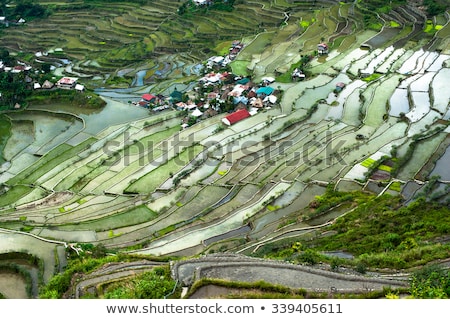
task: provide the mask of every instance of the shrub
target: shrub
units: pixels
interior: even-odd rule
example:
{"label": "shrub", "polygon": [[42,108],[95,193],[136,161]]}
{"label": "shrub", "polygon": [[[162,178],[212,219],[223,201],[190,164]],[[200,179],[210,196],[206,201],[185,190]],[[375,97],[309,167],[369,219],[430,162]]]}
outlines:
{"label": "shrub", "polygon": [[300,263],[301,262],[305,263],[309,265],[313,265],[317,264],[320,260],[320,254],[315,251],[311,249],[307,249],[297,257],[297,259]]}

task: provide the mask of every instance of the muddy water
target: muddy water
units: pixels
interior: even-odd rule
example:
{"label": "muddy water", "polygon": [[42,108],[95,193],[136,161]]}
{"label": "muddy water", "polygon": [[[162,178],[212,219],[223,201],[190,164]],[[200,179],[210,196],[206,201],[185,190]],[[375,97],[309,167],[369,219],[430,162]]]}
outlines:
{"label": "muddy water", "polygon": [[388,41],[390,40],[398,34],[401,30],[397,28],[384,28],[382,31],[364,43],[363,45],[366,45],[374,49],[378,48],[382,46]]}
{"label": "muddy water", "polygon": [[101,109],[89,109],[65,105],[56,105],[40,107],[46,109],[58,112],[68,112],[77,115],[84,120],[86,126],[83,132],[90,134],[96,134],[110,126],[124,123],[150,117],[149,111],[146,109],[141,107],[130,105],[120,102],[115,101],[109,98],[104,98],[107,102],[106,106]]}
{"label": "muddy water", "polygon": [[440,179],[444,181],[450,181],[450,170],[448,169],[450,161],[450,147],[448,147],[446,151],[442,157],[436,162],[436,166],[430,174],[430,176],[435,176],[437,175],[441,177]]}
{"label": "muddy water", "polygon": [[5,273],[0,273],[0,293],[4,295],[5,298],[10,299],[27,299],[28,297],[26,291],[26,287],[25,280],[20,275],[7,272],[3,272]]}

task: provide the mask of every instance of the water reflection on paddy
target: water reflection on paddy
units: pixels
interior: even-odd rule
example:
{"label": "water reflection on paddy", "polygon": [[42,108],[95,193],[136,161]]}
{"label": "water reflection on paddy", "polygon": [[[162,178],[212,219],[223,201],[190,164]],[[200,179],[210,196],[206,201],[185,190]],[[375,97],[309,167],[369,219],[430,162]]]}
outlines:
{"label": "water reflection on paddy", "polygon": [[450,181],[450,172],[449,168],[450,158],[450,148],[449,146],[446,150],[446,151],[442,157],[441,156],[437,162],[436,161],[435,167],[430,174],[430,176],[440,176],[441,181]]}
{"label": "water reflection on paddy", "polygon": [[406,113],[409,112],[410,108],[408,98],[408,93],[407,89],[403,89],[397,88],[394,92],[391,97],[389,103],[390,106],[389,115],[394,116],[398,116],[402,113]]}

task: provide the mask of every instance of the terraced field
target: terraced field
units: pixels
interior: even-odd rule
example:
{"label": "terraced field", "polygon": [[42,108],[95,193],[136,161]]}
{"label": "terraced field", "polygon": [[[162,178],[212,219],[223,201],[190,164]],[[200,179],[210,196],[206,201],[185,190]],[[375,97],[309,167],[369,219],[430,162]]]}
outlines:
{"label": "terraced field", "polygon": [[[23,30],[9,30],[1,37],[6,46],[31,52],[61,47],[66,56],[77,61],[70,70],[88,76],[103,76],[133,67],[130,74],[144,65],[143,59],[154,59],[157,66],[171,54],[176,65],[169,68],[162,83],[121,91],[99,90],[109,105],[97,115],[43,108],[5,115],[11,124],[11,137],[5,144],[1,174],[0,217],[1,235],[15,241],[14,251],[32,252],[39,245],[38,257],[44,259],[46,280],[53,269],[62,268],[66,263],[62,248],[76,249],[75,243],[87,243],[136,254],[162,256],[189,256],[220,251],[250,254],[264,245],[285,238],[305,238],[347,211],[332,211],[316,219],[306,219],[308,204],[332,182],[340,190],[358,189],[401,194],[408,183],[426,184],[435,171],[442,171],[449,145],[450,93],[446,88],[450,73],[449,14],[439,17],[446,23],[432,37],[421,36],[422,15],[405,6],[383,17],[386,28],[379,32],[361,29],[360,13],[351,4],[326,1],[282,1],[247,2],[237,5],[233,13],[224,13],[219,21],[208,15],[199,21],[194,17],[178,17],[178,1],[154,1],[146,7],[125,3],[85,8],[78,2],[66,2],[67,6],[81,5],[74,13],[62,5],[45,23],[33,21]],[[328,41],[331,49],[328,55],[314,57],[306,69],[309,78],[299,82],[273,82],[271,88],[282,91],[282,99],[273,108],[260,110],[250,117],[228,127],[222,127],[222,113],[181,130],[181,114],[174,109],[155,113],[121,102],[148,90],[167,92],[187,73],[187,65],[197,64],[209,54],[203,45],[209,42],[211,48],[236,38],[246,44],[230,67],[246,71],[257,84],[265,76],[277,77],[287,72],[305,54],[312,54],[319,42]],[[450,176],[439,176],[439,183],[445,186],[450,182]],[[48,37],[49,30],[61,30],[61,37]],[[449,204],[450,196],[445,191],[438,199]],[[191,76],[185,90],[197,84]],[[336,91],[336,83],[346,84],[342,91]],[[388,30],[396,21],[394,33]],[[1,247],[5,253],[11,247]],[[392,162],[402,163],[397,168]],[[289,15],[283,14],[290,7]]]}

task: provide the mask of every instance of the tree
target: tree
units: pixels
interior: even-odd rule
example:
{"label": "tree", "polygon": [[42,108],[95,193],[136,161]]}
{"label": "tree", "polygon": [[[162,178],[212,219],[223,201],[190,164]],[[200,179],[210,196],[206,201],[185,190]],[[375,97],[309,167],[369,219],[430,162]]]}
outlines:
{"label": "tree", "polygon": [[2,94],[0,104],[3,105],[12,107],[16,103],[22,103],[25,99],[31,92],[26,86],[25,77],[23,73],[19,73],[15,74],[11,73],[3,72],[0,75],[0,91]]}
{"label": "tree", "polygon": [[7,16],[7,4],[8,4],[12,1],[10,0],[0,0],[0,7],[2,11],[2,16]]}
{"label": "tree", "polygon": [[49,11],[44,7],[42,5],[33,3],[31,0],[18,0],[20,1],[16,1],[16,5],[13,12],[13,15],[19,17],[29,17],[44,18],[48,16],[49,15]]}
{"label": "tree", "polygon": [[0,50],[0,61],[1,61],[6,65],[11,65],[15,63],[15,59],[10,55],[9,51],[5,48],[1,47]]}

